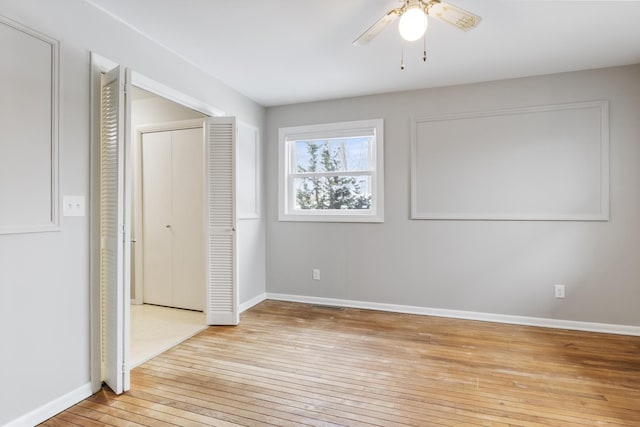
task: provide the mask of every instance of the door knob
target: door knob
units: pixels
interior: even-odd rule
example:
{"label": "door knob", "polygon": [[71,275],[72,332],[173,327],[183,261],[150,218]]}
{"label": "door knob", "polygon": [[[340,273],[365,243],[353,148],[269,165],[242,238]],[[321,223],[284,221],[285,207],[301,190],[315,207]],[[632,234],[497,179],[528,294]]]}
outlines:
{"label": "door knob", "polygon": [[168,228],[171,228],[171,225],[167,225],[164,227]]}

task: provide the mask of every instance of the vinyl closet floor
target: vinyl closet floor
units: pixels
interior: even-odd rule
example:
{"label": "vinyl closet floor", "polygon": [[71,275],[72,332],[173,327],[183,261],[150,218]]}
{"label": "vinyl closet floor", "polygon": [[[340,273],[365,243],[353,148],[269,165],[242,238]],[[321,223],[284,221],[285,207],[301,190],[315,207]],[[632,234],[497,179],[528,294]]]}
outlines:
{"label": "vinyl closet floor", "polygon": [[207,328],[205,314],[201,312],[146,304],[141,305],[131,305],[131,341],[130,368],[135,367],[160,354]]}

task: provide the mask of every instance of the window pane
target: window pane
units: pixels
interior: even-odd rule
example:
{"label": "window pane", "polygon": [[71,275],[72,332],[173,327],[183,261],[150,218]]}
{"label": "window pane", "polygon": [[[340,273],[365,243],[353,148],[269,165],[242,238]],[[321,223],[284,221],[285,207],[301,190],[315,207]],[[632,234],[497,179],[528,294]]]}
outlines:
{"label": "window pane", "polygon": [[370,146],[372,142],[372,137],[349,137],[347,138],[339,138],[320,140],[305,140],[295,141],[295,154],[294,161],[292,173],[314,172],[359,171],[373,170],[370,164]]}
{"label": "window pane", "polygon": [[326,170],[322,168],[321,154],[327,150],[327,141],[321,141],[316,140],[312,141],[295,141],[295,155],[294,164],[292,170],[293,173],[309,172],[323,172]]}
{"label": "window pane", "polygon": [[295,206],[295,210],[358,210],[371,208],[371,176],[335,176],[333,177],[307,177],[294,179]]}

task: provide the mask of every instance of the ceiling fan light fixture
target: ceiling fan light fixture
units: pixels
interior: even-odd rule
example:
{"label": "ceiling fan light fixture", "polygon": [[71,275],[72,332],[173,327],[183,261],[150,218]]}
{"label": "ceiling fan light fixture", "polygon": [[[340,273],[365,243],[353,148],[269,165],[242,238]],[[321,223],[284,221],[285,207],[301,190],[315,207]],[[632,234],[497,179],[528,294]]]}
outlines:
{"label": "ceiling fan light fixture", "polygon": [[400,18],[398,27],[401,37],[407,41],[415,41],[422,37],[425,33],[428,25],[427,16],[422,8],[418,5],[416,5],[407,9]]}

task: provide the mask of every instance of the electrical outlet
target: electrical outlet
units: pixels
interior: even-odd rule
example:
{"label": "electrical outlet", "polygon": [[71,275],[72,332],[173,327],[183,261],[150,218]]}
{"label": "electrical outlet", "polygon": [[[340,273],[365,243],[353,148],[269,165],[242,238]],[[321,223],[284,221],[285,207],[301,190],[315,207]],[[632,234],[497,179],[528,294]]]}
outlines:
{"label": "electrical outlet", "polygon": [[565,298],[565,285],[561,284],[556,284],[555,287],[555,297],[560,299]]}
{"label": "electrical outlet", "polygon": [[320,270],[318,269],[313,269],[312,272],[312,279],[318,281],[320,280]]}

